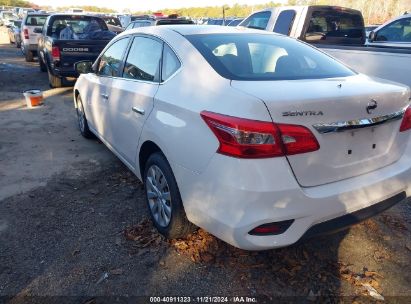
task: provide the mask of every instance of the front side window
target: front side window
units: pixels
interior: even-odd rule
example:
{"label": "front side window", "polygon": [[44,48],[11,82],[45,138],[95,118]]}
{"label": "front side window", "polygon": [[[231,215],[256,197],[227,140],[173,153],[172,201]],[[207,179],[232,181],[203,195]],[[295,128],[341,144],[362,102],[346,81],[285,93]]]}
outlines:
{"label": "front side window", "polygon": [[214,69],[218,73],[225,78],[233,80],[250,80],[252,81],[275,80],[317,79],[339,77],[343,77],[355,75],[353,71],[325,54],[308,45],[287,37],[278,36],[263,34],[213,34],[211,35],[190,35],[186,37],[197,49]]}
{"label": "front side window", "polygon": [[296,12],[293,10],[285,10],[280,13],[273,30],[274,32],[286,35],[289,35],[296,15]]}
{"label": "front side window", "polygon": [[376,34],[375,41],[385,41],[390,42],[388,41],[399,42],[411,42],[411,18],[403,18],[392,23],[379,30]]}
{"label": "front side window", "polygon": [[250,28],[261,29],[265,30],[271,16],[271,12],[269,11],[265,11],[263,12],[259,12],[254,14],[250,16],[240,24],[243,26]]}
{"label": "front side window", "polygon": [[318,11],[313,11],[310,18],[303,40],[313,43],[333,44],[337,44],[341,43],[346,44],[362,44],[365,40],[364,22],[361,14],[355,12],[331,10],[320,10]]}
{"label": "front side window", "polygon": [[105,52],[101,57],[99,62],[97,74],[101,76],[117,77],[121,76],[121,70],[120,72],[122,61],[123,56],[129,42],[129,38],[124,38],[117,41],[112,44]]}
{"label": "front side window", "polygon": [[166,80],[171,76],[180,68],[181,64],[179,60],[172,50],[170,48],[168,45],[164,45],[163,57],[162,68],[162,81]]}
{"label": "front side window", "polygon": [[150,38],[142,37],[135,37],[132,44],[128,55],[125,64],[123,75],[124,78],[140,80],[147,81],[159,81],[160,63],[162,55],[163,44],[156,40]]}

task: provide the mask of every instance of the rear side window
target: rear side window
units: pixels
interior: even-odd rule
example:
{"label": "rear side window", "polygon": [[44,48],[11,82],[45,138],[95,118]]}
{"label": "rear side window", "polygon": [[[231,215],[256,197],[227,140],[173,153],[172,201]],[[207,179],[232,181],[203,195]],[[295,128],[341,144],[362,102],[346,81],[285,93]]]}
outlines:
{"label": "rear side window", "polygon": [[265,30],[271,16],[271,12],[269,11],[265,11],[263,12],[259,12],[252,15],[247,18],[241,25],[246,27]]}
{"label": "rear side window", "polygon": [[306,44],[290,38],[276,35],[258,34],[212,34],[210,35],[190,35],[186,37],[198,50],[213,68],[218,73],[223,77],[233,80],[249,80],[253,81],[278,80],[317,79],[340,77],[355,75],[353,71],[335,60],[312,47]]}
{"label": "rear side window", "polygon": [[363,44],[365,41],[365,35],[363,18],[360,13],[340,10],[320,10],[318,11],[313,11],[309,20],[305,35],[304,40],[311,43],[332,44]]}
{"label": "rear side window", "polygon": [[296,13],[294,10],[285,10],[280,13],[273,30],[274,32],[286,35],[288,36],[289,35],[295,19]]}
{"label": "rear side window", "polygon": [[117,77],[121,76],[121,71],[120,71],[122,63],[122,59],[128,44],[130,38],[124,38],[117,41],[112,44],[104,53],[101,57],[99,62],[97,74],[101,76],[106,76]]}
{"label": "rear side window", "polygon": [[391,42],[389,41],[398,42],[411,42],[411,18],[405,18],[395,21],[381,29],[376,33],[375,41],[384,42],[384,41]]}
{"label": "rear side window", "polygon": [[170,48],[168,45],[164,45],[163,55],[162,70],[162,81],[166,80],[170,77],[180,68],[181,64],[179,60],[175,54]]}
{"label": "rear side window", "polygon": [[123,75],[124,78],[147,81],[159,81],[160,63],[162,54],[163,44],[156,40],[150,38],[142,37],[135,37],[132,44],[128,55],[125,64]]}
{"label": "rear side window", "polygon": [[38,26],[42,27],[44,25],[47,18],[47,16],[34,16],[28,15],[26,19],[26,23],[25,24],[29,26]]}

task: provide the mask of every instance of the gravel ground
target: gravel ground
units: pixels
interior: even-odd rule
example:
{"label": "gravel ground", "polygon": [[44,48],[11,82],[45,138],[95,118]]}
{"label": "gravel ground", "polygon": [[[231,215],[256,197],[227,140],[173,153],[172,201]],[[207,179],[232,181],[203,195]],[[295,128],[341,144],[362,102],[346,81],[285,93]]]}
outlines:
{"label": "gravel ground", "polygon": [[[149,303],[149,299],[140,296],[192,296],[191,301],[202,302],[197,296],[225,296],[232,302],[235,296],[257,297],[258,303],[271,303],[279,300],[305,302],[322,300],[333,303],[337,301],[336,296],[343,296],[342,301],[372,302],[382,294],[386,302],[401,303],[411,302],[411,239],[411,207],[409,202],[404,202],[378,216],[341,233],[315,239],[284,249],[259,252],[247,252],[233,248],[201,230],[186,240],[166,241],[155,232],[148,219],[141,183],[97,140],[88,141],[82,138],[76,128],[75,114],[72,104],[71,89],[49,90],[47,86],[47,75],[40,73],[36,63],[26,63],[17,49],[7,43],[6,37],[3,31],[0,35],[0,302],[21,303],[25,302],[90,303],[135,302]],[[21,92],[29,88],[45,89],[45,106],[28,111],[25,107]],[[366,289],[375,288],[376,295]]]}

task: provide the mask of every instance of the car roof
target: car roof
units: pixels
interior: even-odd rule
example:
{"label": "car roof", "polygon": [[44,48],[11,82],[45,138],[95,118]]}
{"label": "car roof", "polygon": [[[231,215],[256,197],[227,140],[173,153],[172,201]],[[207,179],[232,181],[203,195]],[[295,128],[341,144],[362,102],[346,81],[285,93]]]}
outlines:
{"label": "car roof", "polygon": [[213,34],[222,34],[245,33],[249,33],[268,34],[266,35],[272,34],[277,35],[277,34],[255,29],[250,29],[242,27],[229,27],[214,25],[166,25],[161,27],[168,30],[172,30],[184,36],[189,35]]}

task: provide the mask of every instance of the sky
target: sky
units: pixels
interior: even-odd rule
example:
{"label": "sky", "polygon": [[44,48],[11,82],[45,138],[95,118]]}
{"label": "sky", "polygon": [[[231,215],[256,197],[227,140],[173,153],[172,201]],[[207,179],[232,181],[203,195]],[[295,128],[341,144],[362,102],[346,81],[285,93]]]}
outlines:
{"label": "sky", "polygon": [[[221,6],[224,4],[232,5],[236,3],[252,5],[255,4],[267,3],[271,0],[147,0],[143,1],[139,0],[56,0],[32,0],[31,2],[41,5],[58,6],[69,6],[74,7],[76,6],[87,5],[111,8],[120,11],[125,8],[129,9],[132,11],[159,10],[163,8],[199,7],[210,6]],[[286,0],[274,0],[274,2],[286,2]]]}

